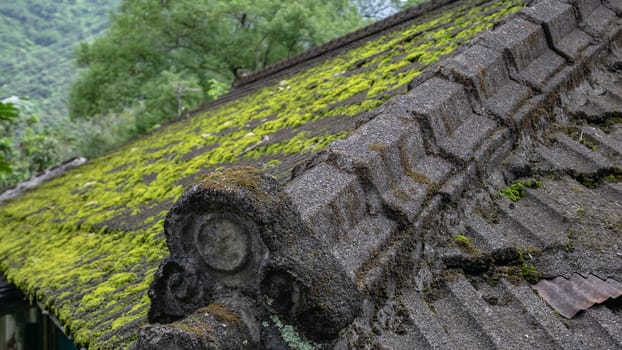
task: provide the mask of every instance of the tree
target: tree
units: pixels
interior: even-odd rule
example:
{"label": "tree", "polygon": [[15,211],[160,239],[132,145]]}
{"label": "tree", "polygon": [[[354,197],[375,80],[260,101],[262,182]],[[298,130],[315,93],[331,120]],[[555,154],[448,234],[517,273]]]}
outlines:
{"label": "tree", "polygon": [[359,11],[364,18],[376,20],[386,17],[400,10],[428,1],[429,0],[354,0]]}
{"label": "tree", "polygon": [[[11,103],[6,103],[0,102],[0,125],[2,126],[2,130],[7,130],[8,128],[7,124],[12,123],[19,117],[19,113],[17,108]],[[9,163],[5,159],[5,154],[10,151],[10,143],[5,138],[0,136],[0,174],[7,173],[11,173],[11,167]]]}
{"label": "tree", "polygon": [[[35,114],[27,117],[20,116],[19,109],[12,103],[0,102],[0,189],[10,186],[35,174],[58,162],[58,157],[60,145],[47,126],[43,125]],[[17,100],[21,104],[25,101]]]}
{"label": "tree", "polygon": [[[143,114],[147,124],[138,128],[143,129],[162,120],[176,115],[177,108],[171,110],[169,106],[178,106],[179,96],[165,91],[180,81],[190,87],[183,96],[183,108],[193,108],[214,97],[211,93],[224,82],[229,84],[240,69],[255,70],[350,31],[364,23],[353,1],[347,0],[318,1],[314,0],[277,1],[271,0],[124,0],[112,17],[112,24],[106,34],[93,42],[81,44],[76,52],[78,65],[86,68],[72,86],[69,101],[70,116],[74,119],[91,117],[98,114],[117,113],[131,109]],[[160,86],[164,93],[155,93]]]}

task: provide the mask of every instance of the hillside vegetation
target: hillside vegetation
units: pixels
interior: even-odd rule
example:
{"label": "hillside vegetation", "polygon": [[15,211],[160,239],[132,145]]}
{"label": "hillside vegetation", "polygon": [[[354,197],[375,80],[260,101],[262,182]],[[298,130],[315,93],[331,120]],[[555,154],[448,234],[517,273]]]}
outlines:
{"label": "hillside vegetation", "polygon": [[19,118],[0,121],[0,154],[6,165],[0,173],[0,190],[70,157],[79,155],[93,158],[145,132],[159,128],[161,123],[174,119],[227,91],[236,74],[256,70],[327,41],[420,0],[295,0],[287,1],[265,0],[181,0],[173,1],[151,0],[22,0],[0,4],[0,101],[13,103],[19,110]]}
{"label": "hillside vegetation", "polygon": [[68,88],[77,73],[73,58],[75,46],[81,41],[91,41],[105,30],[109,24],[108,15],[118,4],[120,0],[20,0],[22,1],[0,1],[0,67],[0,98],[4,99],[11,96],[21,96],[28,97],[32,103],[33,112],[42,116],[46,119],[57,119],[67,114],[66,100]]}

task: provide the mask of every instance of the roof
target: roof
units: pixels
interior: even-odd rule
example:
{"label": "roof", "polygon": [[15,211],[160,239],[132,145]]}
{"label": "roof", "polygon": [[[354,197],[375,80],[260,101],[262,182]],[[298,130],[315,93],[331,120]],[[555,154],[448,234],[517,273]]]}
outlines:
{"label": "roof", "polygon": [[[2,204],[0,215],[0,271],[20,289],[52,311],[77,343],[92,348],[120,348],[135,344],[138,328],[146,323],[151,304],[147,290],[169,252],[162,225],[174,202],[188,189],[177,208],[187,208],[192,198],[218,200],[218,191],[238,191],[255,201],[292,201],[283,208],[317,240],[329,248],[331,257],[308,255],[319,269],[336,261],[366,301],[356,319],[341,332],[336,342],[356,346],[375,344],[396,348],[418,344],[425,348],[535,347],[590,348],[621,345],[614,326],[621,321],[616,305],[597,305],[569,321],[560,320],[524,282],[576,273],[622,282],[620,267],[620,141],[620,46],[620,2],[577,1],[570,4],[553,0],[536,2],[519,13],[523,3],[503,0],[432,3],[390,23],[387,28],[365,31],[322,52],[279,66],[186,119],[170,125]],[[244,187],[238,177],[219,188],[188,187],[216,170],[234,165],[252,166],[278,178],[278,185],[262,178],[260,188],[281,188],[283,196],[260,195]],[[213,307],[205,314],[224,316]],[[319,246],[315,241],[304,241],[304,247]],[[177,249],[169,234],[170,251]],[[235,264],[235,255],[225,262]]]}

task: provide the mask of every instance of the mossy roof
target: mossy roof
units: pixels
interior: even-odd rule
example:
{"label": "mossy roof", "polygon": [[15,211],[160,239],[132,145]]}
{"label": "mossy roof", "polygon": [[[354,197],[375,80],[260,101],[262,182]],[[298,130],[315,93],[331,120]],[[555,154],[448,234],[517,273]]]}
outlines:
{"label": "mossy roof", "polygon": [[159,263],[168,253],[162,227],[163,220],[170,206],[195,179],[216,168],[236,164],[254,165],[286,181],[293,165],[337,139],[344,138],[391,96],[406,92],[406,86],[433,63],[449,55],[476,35],[521,8],[520,0],[504,0],[484,2],[471,0],[449,4],[415,17],[407,22],[325,56],[304,67],[295,67],[290,75],[284,74],[225,103],[214,105],[189,118],[169,125],[24,194],[0,206],[0,272],[27,294],[53,312],[76,342],[92,349],[128,347],[135,339],[136,328],[145,323],[150,303],[147,290]]}

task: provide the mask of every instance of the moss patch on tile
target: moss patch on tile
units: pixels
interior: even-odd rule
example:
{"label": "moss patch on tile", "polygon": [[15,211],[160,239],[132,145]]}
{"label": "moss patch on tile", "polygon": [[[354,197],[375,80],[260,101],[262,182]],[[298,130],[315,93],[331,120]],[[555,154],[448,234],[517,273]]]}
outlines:
{"label": "moss patch on tile", "polygon": [[501,195],[515,202],[519,201],[522,198],[526,195],[526,188],[536,189],[541,187],[541,183],[537,181],[531,180],[525,180],[527,181],[517,182],[499,191]]}

